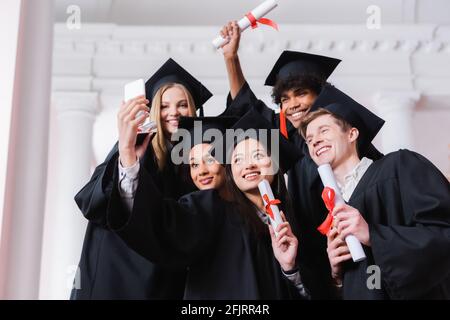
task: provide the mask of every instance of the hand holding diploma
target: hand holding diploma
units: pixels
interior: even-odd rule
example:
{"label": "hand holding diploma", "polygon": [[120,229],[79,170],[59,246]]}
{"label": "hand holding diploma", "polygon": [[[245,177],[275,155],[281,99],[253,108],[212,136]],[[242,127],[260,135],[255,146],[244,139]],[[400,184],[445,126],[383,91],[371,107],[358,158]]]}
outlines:
{"label": "hand holding diploma", "polygon": [[221,29],[220,34],[221,37],[229,41],[221,47],[225,59],[232,59],[237,57],[239,48],[241,31],[236,21],[230,21]]}
{"label": "hand holding diploma", "polygon": [[[264,24],[271,26],[278,30],[278,27],[275,22],[272,21],[263,17],[271,11],[278,6],[275,0],[266,0],[260,5],[245,15],[242,19],[238,21],[239,28],[243,31],[249,27],[256,28],[258,22]],[[212,41],[215,48],[218,49],[227,43],[228,43],[229,39],[219,36]]]}
{"label": "hand holding diploma", "polygon": [[[277,229],[275,229],[269,224],[269,230],[271,238],[272,247],[275,257],[279,263],[283,271],[289,271],[293,270],[296,266],[296,260],[298,248],[298,240],[293,233],[289,223],[286,221],[278,225]],[[282,211],[280,213],[282,216],[283,220],[286,220]]]}
{"label": "hand holding diploma", "polygon": [[[330,230],[333,223],[333,218],[332,213],[334,208],[338,206],[344,206],[345,202],[341,195],[334,177],[334,175],[331,167],[328,163],[323,165],[319,166],[318,170],[323,184],[325,188],[323,194],[322,192],[322,197],[329,212],[329,213],[326,219],[318,229],[322,234],[327,234]],[[361,244],[357,238],[354,235],[350,234],[345,237],[345,241],[350,251],[350,253],[354,262],[358,262],[364,260],[366,257],[363,249]]]}
{"label": "hand holding diploma", "polygon": [[331,228],[327,235],[327,250],[328,258],[330,263],[332,278],[334,279],[335,285],[339,286],[342,285],[343,262],[350,260],[352,258],[347,245],[344,240],[339,237],[338,232],[336,228]]}
{"label": "hand holding diploma", "polygon": [[269,217],[270,221],[270,225],[269,229],[271,237],[274,254],[280,265],[284,271],[289,271],[295,268],[298,244],[298,241],[289,224],[286,220],[283,213],[279,211],[277,204],[281,202],[277,199],[275,199],[270,185],[268,181],[264,179],[258,185],[259,190],[265,206],[266,213]]}

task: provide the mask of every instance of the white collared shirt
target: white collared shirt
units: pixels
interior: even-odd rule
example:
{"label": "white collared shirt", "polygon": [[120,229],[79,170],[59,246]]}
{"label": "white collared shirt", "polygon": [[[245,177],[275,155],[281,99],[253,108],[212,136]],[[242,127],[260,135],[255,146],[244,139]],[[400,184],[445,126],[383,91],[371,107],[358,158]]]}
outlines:
{"label": "white collared shirt", "polygon": [[343,199],[348,202],[354,191],[359,182],[369,167],[374,161],[368,158],[364,157],[361,160],[354,168],[351,172],[344,176],[344,180],[345,182],[343,186],[339,182],[337,183],[342,195]]}
{"label": "white collared shirt", "polygon": [[140,164],[138,160],[133,166],[129,167],[123,167],[119,159],[118,163],[119,181],[119,193],[123,202],[127,208],[130,213],[133,207],[135,194],[138,184],[138,175],[140,168]]}

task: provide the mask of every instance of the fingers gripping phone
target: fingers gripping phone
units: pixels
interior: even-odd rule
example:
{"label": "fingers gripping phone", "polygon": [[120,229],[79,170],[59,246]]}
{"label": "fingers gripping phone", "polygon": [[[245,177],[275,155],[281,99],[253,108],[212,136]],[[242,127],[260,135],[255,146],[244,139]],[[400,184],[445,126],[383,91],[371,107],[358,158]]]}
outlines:
{"label": "fingers gripping phone", "polygon": [[[128,83],[124,86],[124,102],[142,95],[145,96],[145,83],[143,79],[139,79]],[[157,126],[155,122],[151,121],[149,117],[147,117],[144,123],[139,126],[138,131],[137,144],[141,144],[144,139],[148,133],[155,133],[157,130]],[[136,116],[137,118],[141,115],[143,111],[139,111]]]}

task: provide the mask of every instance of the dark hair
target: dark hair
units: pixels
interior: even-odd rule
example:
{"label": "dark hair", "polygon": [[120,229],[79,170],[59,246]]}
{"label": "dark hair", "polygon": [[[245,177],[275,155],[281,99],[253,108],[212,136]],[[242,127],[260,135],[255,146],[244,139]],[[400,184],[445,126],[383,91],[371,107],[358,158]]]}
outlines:
{"label": "dark hair", "polygon": [[292,75],[285,79],[278,79],[272,91],[272,97],[275,104],[280,104],[282,96],[286,91],[293,90],[304,89],[310,90],[318,96],[323,86],[326,82],[319,77],[313,74],[302,74],[298,75]]}
{"label": "dark hair", "polygon": [[[232,197],[232,201],[245,222],[250,228],[253,231],[260,236],[267,234],[268,230],[266,225],[262,221],[256,213],[258,209],[245,195],[237,186],[234,180],[231,168],[231,164],[226,164],[226,184]],[[281,201],[279,208],[284,212],[286,219],[290,222],[292,230],[297,237],[298,234],[291,201],[287,189],[283,173],[279,170],[274,176],[274,181],[270,184],[275,197]],[[270,150],[266,149],[266,150],[270,157]]]}
{"label": "dark hair", "polygon": [[187,188],[194,190],[198,190],[191,177],[190,170],[190,164],[183,163],[178,166],[179,168],[179,173],[181,177],[181,181],[183,181]]}
{"label": "dark hair", "polygon": [[[237,186],[234,181],[231,170],[231,166],[229,163],[226,167],[226,182],[233,200],[232,201],[237,209],[237,211],[242,217],[244,221],[250,228],[255,233],[260,236],[266,234],[268,231],[266,226],[257,214],[257,210],[259,210],[245,195]],[[285,181],[282,173],[280,171],[274,176],[274,180],[271,185],[275,197],[281,201],[280,208],[285,214],[286,218],[292,223],[291,212],[292,214],[291,203],[285,184]]]}

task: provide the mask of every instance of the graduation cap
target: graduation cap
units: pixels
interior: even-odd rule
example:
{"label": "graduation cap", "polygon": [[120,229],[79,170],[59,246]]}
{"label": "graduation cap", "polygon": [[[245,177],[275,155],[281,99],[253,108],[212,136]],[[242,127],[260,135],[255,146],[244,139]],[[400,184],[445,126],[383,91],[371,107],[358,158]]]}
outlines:
{"label": "graduation cap", "polygon": [[[236,145],[247,138],[254,138],[264,145],[268,152],[270,152],[272,156],[272,160],[278,164],[282,172],[285,173],[301,158],[302,154],[280,133],[278,128],[273,127],[271,123],[264,118],[255,108],[251,108],[248,112],[235,123],[230,129],[234,130],[233,134],[228,130],[221,141],[218,141],[218,144],[214,143],[212,146],[223,149],[223,154],[218,157],[212,152],[219,162],[223,162],[220,156],[225,155],[226,157],[227,163],[231,163],[231,155]],[[279,159],[274,159],[275,152],[274,147],[277,148]],[[275,142],[275,145],[271,146],[271,142]],[[273,136],[275,132],[277,137]],[[276,137],[278,139],[279,140],[274,141]],[[239,132],[236,130],[240,130],[240,135]]]}
{"label": "graduation cap", "polygon": [[[265,85],[270,86],[274,86],[279,79],[284,80],[292,76],[313,75],[325,82],[335,69],[341,60],[329,57],[301,52],[291,51],[285,50],[280,56],[265,81]],[[288,125],[284,111],[281,109],[280,116],[280,129],[282,134],[288,139]]]}
{"label": "graduation cap", "polygon": [[214,132],[210,131],[211,135],[205,134],[208,130],[215,129],[217,133],[221,133],[219,137],[220,140],[225,133],[226,129],[231,128],[236,122],[239,118],[232,116],[223,116],[219,117],[216,116],[212,117],[180,117],[178,129],[185,129],[189,131],[189,139],[182,142],[185,143],[185,147],[190,149],[198,144],[206,143],[210,144],[214,142]]}
{"label": "graduation cap", "polygon": [[368,150],[376,149],[372,146],[371,142],[383,126],[385,121],[344,93],[332,85],[326,84],[322,89],[319,95],[311,108],[310,112],[316,111],[317,109],[322,108],[327,110],[341,118],[359,130],[358,145],[358,149],[362,154]]}
{"label": "graduation cap", "polygon": [[170,58],[146,81],[145,85],[146,95],[147,99],[152,100],[159,88],[168,83],[174,83],[183,84],[193,97],[196,109],[200,109],[200,116],[203,116],[203,105],[213,94],[195,78],[171,58]]}
{"label": "graduation cap", "polygon": [[278,79],[286,79],[292,76],[309,74],[314,75],[325,81],[327,80],[341,61],[341,60],[329,57],[301,52],[291,51],[285,50],[280,56],[265,81],[265,85],[274,87]]}

